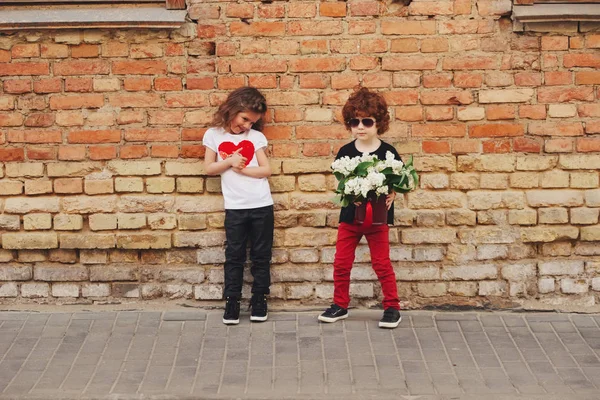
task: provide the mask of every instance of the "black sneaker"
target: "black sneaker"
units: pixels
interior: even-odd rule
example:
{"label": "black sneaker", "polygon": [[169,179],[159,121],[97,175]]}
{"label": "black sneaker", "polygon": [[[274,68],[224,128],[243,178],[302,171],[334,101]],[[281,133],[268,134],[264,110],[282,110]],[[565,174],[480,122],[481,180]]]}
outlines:
{"label": "black sneaker", "polygon": [[379,323],[379,328],[387,328],[392,329],[397,327],[400,323],[402,319],[400,313],[397,309],[391,307],[384,310],[383,316]]}
{"label": "black sneaker", "polygon": [[225,311],[223,317],[223,324],[230,325],[239,324],[240,306],[240,299],[236,297],[227,297],[226,300]]}
{"label": "black sneaker", "polygon": [[268,316],[267,299],[264,294],[253,294],[251,299],[249,308],[251,309],[251,313],[250,320],[257,322],[263,322],[267,320]]}
{"label": "black sneaker", "polygon": [[323,322],[332,323],[337,321],[348,317],[348,310],[339,306],[336,304],[332,304],[331,307],[326,310],[322,314],[318,316],[318,320]]}

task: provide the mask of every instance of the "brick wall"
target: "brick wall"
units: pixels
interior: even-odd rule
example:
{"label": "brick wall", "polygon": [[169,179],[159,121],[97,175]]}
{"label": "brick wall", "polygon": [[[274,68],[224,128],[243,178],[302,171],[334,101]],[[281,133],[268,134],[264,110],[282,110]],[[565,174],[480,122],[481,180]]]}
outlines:
{"label": "brick wall", "polygon": [[[408,6],[376,1],[311,1],[237,2],[192,0],[189,9],[190,22],[177,31],[135,30],[36,31],[0,34],[0,230],[0,301],[7,302],[162,298],[219,299],[222,293],[223,213],[218,178],[203,175],[201,138],[217,105],[231,89],[250,84],[264,91],[271,107],[266,130],[274,172],[271,183],[277,210],[272,289],[274,298],[324,304],[332,297],[332,270],[338,210],[330,201],[335,182],[328,169],[336,150],[351,137],[338,121],[341,107],[357,83],[384,93],[394,120],[385,136],[403,155],[413,154],[422,179],[420,190],[397,199],[396,223],[390,231],[391,253],[405,306],[444,304],[509,306],[525,302],[563,307],[598,303],[600,291],[600,191],[599,186],[600,154],[600,34],[589,32],[513,33],[509,1],[414,1]],[[371,304],[381,292],[369,264],[368,248],[363,242],[358,249],[352,292],[358,303]]]}

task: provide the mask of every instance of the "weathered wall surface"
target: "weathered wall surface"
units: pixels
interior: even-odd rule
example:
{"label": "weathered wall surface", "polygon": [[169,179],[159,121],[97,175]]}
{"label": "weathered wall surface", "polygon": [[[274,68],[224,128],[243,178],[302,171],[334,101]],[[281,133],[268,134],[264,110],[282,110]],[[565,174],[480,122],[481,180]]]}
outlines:
{"label": "weathered wall surface", "polygon": [[[562,25],[550,33],[513,33],[509,1],[414,1],[408,7],[379,1],[243,1],[190,1],[190,22],[177,31],[121,30],[36,31],[0,34],[0,232],[0,301],[7,302],[160,298],[217,299],[222,295],[223,213],[218,178],[203,175],[201,138],[216,107],[229,90],[248,84],[263,89],[271,106],[266,129],[274,173],[271,183],[276,203],[276,240],[273,261],[273,298],[325,304],[333,294],[331,278],[338,210],[330,201],[335,181],[328,171],[335,151],[351,138],[337,119],[351,89],[359,84],[383,92],[389,103],[394,123],[384,137],[404,155],[412,154],[421,176],[421,189],[397,199],[396,222],[390,231],[391,253],[404,305],[457,304],[508,306],[528,300],[564,306],[598,303],[600,291],[600,192],[599,185],[600,155],[600,34]],[[372,302],[381,292],[369,264],[368,248],[362,243],[358,250],[352,292],[357,301]]]}

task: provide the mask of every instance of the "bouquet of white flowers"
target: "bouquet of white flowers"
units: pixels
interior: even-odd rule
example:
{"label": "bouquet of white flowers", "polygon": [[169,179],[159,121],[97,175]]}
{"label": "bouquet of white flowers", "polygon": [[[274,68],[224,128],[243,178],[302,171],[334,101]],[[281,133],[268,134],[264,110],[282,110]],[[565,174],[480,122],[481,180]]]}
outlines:
{"label": "bouquet of white flowers", "polygon": [[394,153],[387,151],[385,160],[381,160],[375,155],[364,154],[359,157],[342,157],[332,163],[333,172],[339,183],[337,188],[335,201],[345,207],[352,203],[361,202],[367,199],[389,194],[391,190],[401,193],[409,192],[418,186],[418,176],[413,166],[412,156],[406,164],[394,158]]}

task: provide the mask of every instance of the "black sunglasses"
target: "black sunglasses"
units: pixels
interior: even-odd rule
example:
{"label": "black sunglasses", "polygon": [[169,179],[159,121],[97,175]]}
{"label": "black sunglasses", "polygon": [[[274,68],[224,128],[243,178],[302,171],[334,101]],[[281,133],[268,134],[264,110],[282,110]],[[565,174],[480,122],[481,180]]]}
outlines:
{"label": "black sunglasses", "polygon": [[374,125],[376,121],[374,119],[370,118],[363,118],[361,119],[357,118],[353,118],[348,121],[349,126],[353,128],[354,128],[358,127],[361,122],[365,128],[370,128]]}

